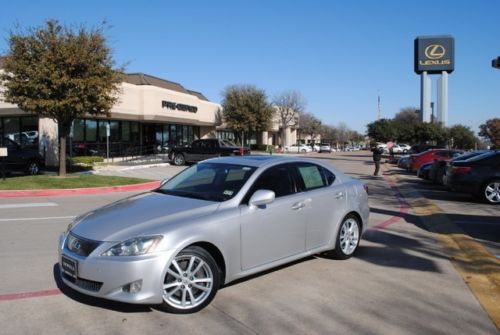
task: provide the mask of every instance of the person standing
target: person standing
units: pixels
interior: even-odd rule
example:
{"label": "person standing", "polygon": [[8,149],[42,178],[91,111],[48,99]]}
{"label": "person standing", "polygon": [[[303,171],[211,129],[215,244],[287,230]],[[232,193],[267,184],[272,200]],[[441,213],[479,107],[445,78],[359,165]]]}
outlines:
{"label": "person standing", "polygon": [[373,160],[375,164],[375,167],[374,176],[378,176],[380,168],[380,162],[382,157],[383,149],[376,146],[375,146],[373,147],[372,148],[373,156]]}

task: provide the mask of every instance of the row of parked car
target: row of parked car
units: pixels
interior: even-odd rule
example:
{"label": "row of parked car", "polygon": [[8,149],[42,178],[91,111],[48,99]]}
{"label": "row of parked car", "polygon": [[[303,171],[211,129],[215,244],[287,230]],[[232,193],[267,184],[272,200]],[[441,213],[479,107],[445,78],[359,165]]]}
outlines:
{"label": "row of parked car", "polygon": [[421,178],[436,184],[441,185],[451,191],[467,193],[477,197],[490,204],[500,204],[500,150],[485,150],[467,151],[451,149],[437,148],[427,148],[429,149],[421,152],[416,152],[401,156],[397,162],[399,167],[415,173]]}

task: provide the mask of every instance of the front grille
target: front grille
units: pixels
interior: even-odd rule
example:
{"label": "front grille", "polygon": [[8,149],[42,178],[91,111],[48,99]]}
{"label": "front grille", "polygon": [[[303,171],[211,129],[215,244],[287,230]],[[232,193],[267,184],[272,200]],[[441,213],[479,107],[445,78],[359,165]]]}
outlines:
{"label": "front grille", "polygon": [[82,238],[72,233],[69,233],[66,239],[65,246],[66,248],[77,255],[86,257],[98,247],[102,242],[90,240]]}
{"label": "front grille", "polygon": [[101,288],[103,284],[102,282],[98,282],[89,280],[82,278],[79,277],[76,279],[64,273],[63,274],[64,278],[79,287],[86,290],[94,292],[98,292]]}

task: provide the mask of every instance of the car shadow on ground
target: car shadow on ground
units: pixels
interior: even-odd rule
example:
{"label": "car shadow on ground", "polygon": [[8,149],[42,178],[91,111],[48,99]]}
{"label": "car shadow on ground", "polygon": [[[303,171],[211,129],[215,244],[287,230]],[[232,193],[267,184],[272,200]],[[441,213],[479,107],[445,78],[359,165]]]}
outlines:
{"label": "car shadow on ground", "polygon": [[132,304],[117,302],[105,299],[98,298],[86,295],[74,290],[65,284],[62,280],[59,268],[59,264],[57,262],[53,267],[53,276],[57,286],[62,293],[67,297],[77,302],[87,305],[91,306],[110,310],[118,312],[129,313],[134,313],[153,312],[153,306],[146,305]]}

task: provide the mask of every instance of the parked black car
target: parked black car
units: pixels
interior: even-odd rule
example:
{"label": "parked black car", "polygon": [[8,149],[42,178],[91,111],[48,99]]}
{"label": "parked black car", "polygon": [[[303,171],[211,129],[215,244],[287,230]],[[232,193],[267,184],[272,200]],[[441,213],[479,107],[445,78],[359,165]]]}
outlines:
{"label": "parked black car", "polygon": [[500,151],[492,151],[464,160],[458,160],[450,163],[447,169],[444,179],[444,184],[454,191],[469,193],[480,197],[485,201],[492,204],[500,204]]}
{"label": "parked black car", "polygon": [[168,156],[174,165],[183,165],[188,162],[196,162],[211,158],[223,156],[248,155],[250,154],[250,150],[245,147],[241,148],[232,142],[227,140],[215,139],[199,139],[187,146],[181,147],[173,147],[169,152]]}
{"label": "parked black car", "polygon": [[0,172],[3,167],[6,172],[23,172],[29,175],[35,175],[39,173],[40,169],[43,165],[43,157],[39,154],[38,149],[35,148],[22,146],[8,138],[4,137],[0,143],[0,147],[6,147],[8,154],[6,157],[0,157]]}
{"label": "parked black car", "polygon": [[464,153],[454,157],[450,160],[434,160],[433,164],[429,172],[428,179],[434,183],[441,185],[443,184],[443,178],[446,172],[447,166],[452,162],[462,160],[466,160],[484,153],[489,151],[485,150],[478,150]]}

